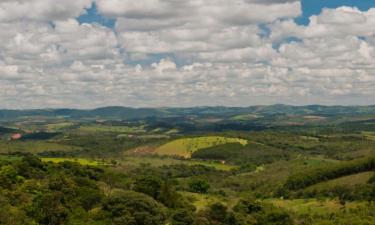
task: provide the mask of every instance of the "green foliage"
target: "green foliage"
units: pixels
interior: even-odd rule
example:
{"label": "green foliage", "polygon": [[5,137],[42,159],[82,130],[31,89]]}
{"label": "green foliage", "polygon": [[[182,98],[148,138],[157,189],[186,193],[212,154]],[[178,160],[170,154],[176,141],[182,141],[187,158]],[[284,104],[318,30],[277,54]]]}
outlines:
{"label": "green foliage", "polygon": [[110,217],[114,224],[123,225],[165,225],[167,217],[164,207],[149,196],[135,192],[129,191],[118,191],[108,198],[104,204],[103,209],[105,212],[109,212]]}
{"label": "green foliage", "polygon": [[50,193],[46,193],[35,198],[32,205],[29,209],[28,215],[33,217],[39,224],[44,225],[56,224],[57,225],[62,224],[66,221],[68,214],[68,209],[64,206],[63,201],[63,193],[59,192],[52,192]]}
{"label": "green foliage", "polygon": [[375,158],[371,156],[370,158],[362,159],[344,163],[338,164],[340,165],[329,166],[325,168],[320,168],[302,172],[291,175],[286,182],[285,185],[286,189],[294,190],[306,187],[317,183],[326,180],[337,178],[343,176],[357,173],[366,171],[370,171],[375,169]]}
{"label": "green foliage", "polygon": [[197,151],[192,154],[192,158],[202,159],[207,160],[216,160],[225,161],[226,163],[230,163],[243,165],[250,164],[258,165],[272,162],[278,160],[283,159],[287,159],[290,157],[289,153],[283,151],[279,149],[260,144],[250,142],[246,145],[236,144],[235,143],[222,145],[203,149]]}
{"label": "green foliage", "polygon": [[189,189],[191,192],[198,193],[203,193],[201,194],[207,193],[210,187],[210,186],[206,181],[202,180],[192,180],[189,184]]}
{"label": "green foliage", "polygon": [[16,170],[13,166],[9,165],[1,167],[0,172],[0,186],[4,188],[10,188],[15,184],[21,181],[23,179],[17,175],[17,171]]}
{"label": "green foliage", "polygon": [[156,199],[159,197],[162,185],[162,181],[160,178],[153,176],[143,176],[137,178],[134,184],[134,190],[138,192],[144,193]]}
{"label": "green foliage", "polygon": [[194,217],[194,212],[190,210],[186,209],[178,209],[172,213],[171,220],[171,225],[191,225],[194,221],[195,215]]}
{"label": "green foliage", "polygon": [[375,173],[368,181],[368,183],[373,184],[375,184]]}

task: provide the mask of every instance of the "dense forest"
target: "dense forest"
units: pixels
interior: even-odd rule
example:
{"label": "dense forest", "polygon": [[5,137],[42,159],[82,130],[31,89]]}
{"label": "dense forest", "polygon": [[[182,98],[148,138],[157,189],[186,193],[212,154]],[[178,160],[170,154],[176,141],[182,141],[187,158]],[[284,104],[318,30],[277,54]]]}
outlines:
{"label": "dense forest", "polygon": [[[159,225],[168,223],[177,225],[190,224],[275,224],[292,224],[292,220],[286,212],[271,205],[263,204],[254,199],[241,199],[231,208],[219,203],[212,204],[207,209],[196,212],[194,205],[176,192],[172,180],[168,180],[167,176],[148,175],[135,173],[130,177],[120,174],[112,174],[108,176],[109,171],[92,167],[83,167],[76,163],[66,162],[60,164],[44,163],[34,156],[25,156],[21,159],[9,162],[2,162],[0,169],[0,182],[1,186],[0,203],[0,218],[1,224],[43,224],[47,225],[54,224],[136,224]],[[206,183],[196,181],[190,184],[192,192],[205,193],[208,188]]]}

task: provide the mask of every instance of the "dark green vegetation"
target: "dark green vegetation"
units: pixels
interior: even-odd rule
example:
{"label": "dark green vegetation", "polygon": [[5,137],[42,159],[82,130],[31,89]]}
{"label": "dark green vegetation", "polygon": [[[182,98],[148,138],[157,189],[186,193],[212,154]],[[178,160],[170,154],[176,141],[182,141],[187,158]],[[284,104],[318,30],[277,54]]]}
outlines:
{"label": "dark green vegetation", "polygon": [[[310,106],[296,107],[281,105],[240,108],[208,107],[177,109],[138,109],[111,107],[93,110],[72,110],[68,109],[52,110],[0,111],[0,225],[32,224],[109,225],[114,224],[149,225],[157,224],[168,225],[264,225],[320,225],[347,224],[360,225],[375,224],[375,107],[340,107]],[[168,146],[168,152],[182,153],[189,143],[183,140],[199,140],[188,146],[190,159],[181,154],[159,155],[161,146]],[[221,141],[226,140],[242,140],[239,142]]]}

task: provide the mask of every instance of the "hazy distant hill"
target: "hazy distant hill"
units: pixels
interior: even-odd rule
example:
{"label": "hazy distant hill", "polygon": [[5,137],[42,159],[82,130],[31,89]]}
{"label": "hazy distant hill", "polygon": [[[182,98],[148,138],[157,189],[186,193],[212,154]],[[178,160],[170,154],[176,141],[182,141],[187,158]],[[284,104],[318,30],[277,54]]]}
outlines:
{"label": "hazy distant hill", "polygon": [[75,118],[118,119],[136,119],[152,117],[185,116],[189,115],[194,116],[210,115],[215,116],[228,116],[242,114],[276,115],[334,115],[367,115],[375,115],[375,106],[325,106],[319,105],[299,106],[280,105],[239,107],[202,107],[180,108],[137,108],[121,107],[117,106],[100,108],[89,110],[67,109],[47,109],[25,110],[0,110],[0,120],[6,120],[24,117],[66,117]]}

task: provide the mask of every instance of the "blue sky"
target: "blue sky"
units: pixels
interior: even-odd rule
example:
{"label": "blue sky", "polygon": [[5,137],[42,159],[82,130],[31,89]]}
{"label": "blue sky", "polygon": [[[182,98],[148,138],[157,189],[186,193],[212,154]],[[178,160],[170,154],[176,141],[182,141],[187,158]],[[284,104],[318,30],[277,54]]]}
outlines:
{"label": "blue sky", "polygon": [[97,10],[96,4],[95,3],[90,7],[92,8],[87,9],[87,13],[82,15],[81,16],[77,18],[80,23],[98,23],[107,27],[114,28],[115,22],[116,21],[115,19],[107,18],[99,14]]}
{"label": "blue sky", "polygon": [[356,7],[363,11],[365,11],[369,9],[370,8],[375,6],[375,1],[373,0],[303,0],[302,2],[303,16],[295,20],[300,24],[304,25],[308,24],[310,16],[319,14],[323,8],[336,8],[342,6],[347,6]]}

